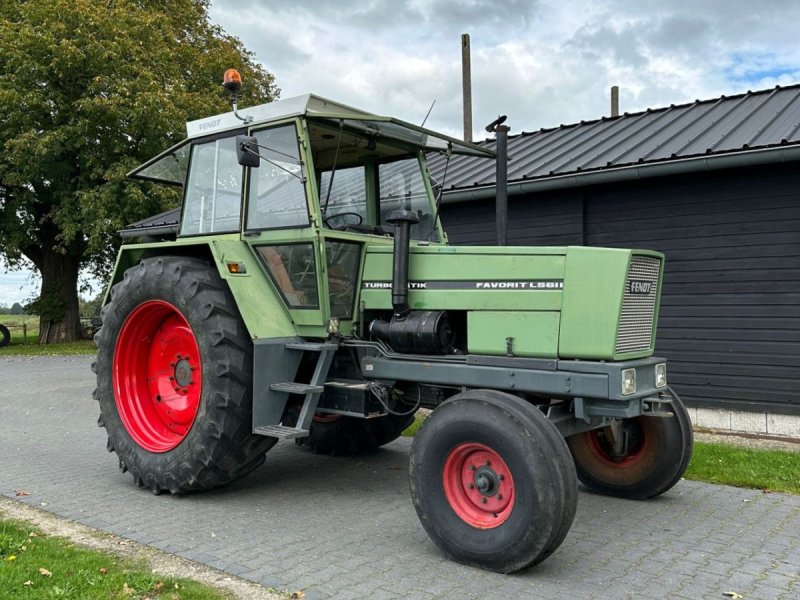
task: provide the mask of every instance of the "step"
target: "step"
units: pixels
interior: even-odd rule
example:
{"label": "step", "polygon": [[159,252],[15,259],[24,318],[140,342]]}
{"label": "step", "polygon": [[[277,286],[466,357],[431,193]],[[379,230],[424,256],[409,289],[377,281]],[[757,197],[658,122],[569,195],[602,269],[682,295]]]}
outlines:
{"label": "step", "polygon": [[285,344],[285,349],[318,352],[327,351],[333,351],[338,348],[338,344],[326,342],[298,342],[296,343],[289,343]]}
{"label": "step", "polygon": [[293,394],[305,395],[309,393],[322,393],[324,390],[323,386],[292,382],[281,382],[279,383],[274,383],[270,385],[270,390],[274,391],[285,392]]}
{"label": "step", "polygon": [[264,426],[256,428],[255,433],[260,435],[282,439],[289,439],[305,437],[309,436],[309,431],[302,429],[280,425],[274,425],[270,426]]}

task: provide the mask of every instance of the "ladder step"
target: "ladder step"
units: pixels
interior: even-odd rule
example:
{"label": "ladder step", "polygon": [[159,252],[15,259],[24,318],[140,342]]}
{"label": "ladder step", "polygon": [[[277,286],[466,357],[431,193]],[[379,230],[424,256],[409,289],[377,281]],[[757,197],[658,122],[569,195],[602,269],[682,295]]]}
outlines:
{"label": "ladder step", "polygon": [[280,425],[274,425],[270,426],[264,426],[256,428],[255,433],[257,434],[280,439],[288,439],[306,437],[309,435],[309,431],[302,429]]}
{"label": "ladder step", "polygon": [[321,352],[326,350],[331,351],[336,350],[339,344],[322,342],[299,342],[297,343],[289,343],[285,344],[285,349],[306,351]]}
{"label": "ladder step", "polygon": [[303,395],[310,393],[321,393],[325,390],[323,386],[292,382],[284,382],[280,383],[274,383],[270,385],[270,390]]}

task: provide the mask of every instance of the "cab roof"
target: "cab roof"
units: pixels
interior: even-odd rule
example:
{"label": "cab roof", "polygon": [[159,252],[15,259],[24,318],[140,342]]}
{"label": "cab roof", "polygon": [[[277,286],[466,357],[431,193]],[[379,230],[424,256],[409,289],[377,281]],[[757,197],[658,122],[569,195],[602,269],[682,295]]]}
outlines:
{"label": "cab roof", "polygon": [[[453,153],[487,157],[494,157],[494,151],[396,119],[371,113],[311,94],[307,94],[251,107],[238,109],[238,114],[243,117],[252,117],[252,121],[246,125],[251,127],[296,117],[304,116],[313,119],[343,121],[364,131],[399,138],[412,143],[426,150],[446,150],[449,145]],[[246,124],[231,111],[223,114],[192,121],[186,123],[187,136],[189,140],[243,127]]]}

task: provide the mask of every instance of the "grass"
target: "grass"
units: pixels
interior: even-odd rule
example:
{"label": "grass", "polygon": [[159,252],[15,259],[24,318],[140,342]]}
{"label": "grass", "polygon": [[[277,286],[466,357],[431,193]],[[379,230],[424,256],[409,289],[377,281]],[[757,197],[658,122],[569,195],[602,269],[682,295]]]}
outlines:
{"label": "grass", "polygon": [[754,489],[800,494],[800,453],[746,448],[723,444],[697,442],[695,445],[692,459],[685,475],[687,479]]}
{"label": "grass", "polygon": [[[39,325],[39,316],[27,315],[6,315],[0,314],[0,323],[8,328],[11,334],[10,344],[0,349],[0,357],[7,356],[73,355],[93,354],[97,351],[91,340],[41,345],[38,343]],[[23,326],[27,326],[27,334],[24,333]]]}
{"label": "grass", "polygon": [[6,519],[0,521],[0,587],[3,599],[40,599],[61,598],[65,599],[154,600],[221,600],[231,598],[227,594],[191,580],[160,577],[150,572],[145,565],[105,553],[81,548],[65,539],[45,536],[29,525]]}

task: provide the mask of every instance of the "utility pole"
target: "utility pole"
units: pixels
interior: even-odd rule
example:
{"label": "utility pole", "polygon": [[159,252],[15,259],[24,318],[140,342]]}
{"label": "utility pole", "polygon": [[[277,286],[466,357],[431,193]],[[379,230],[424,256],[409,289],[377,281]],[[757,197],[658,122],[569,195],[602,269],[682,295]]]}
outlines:
{"label": "utility pole", "polygon": [[463,106],[463,112],[464,142],[472,142],[472,105],[471,82],[471,66],[470,43],[470,35],[466,33],[461,35],[462,63],[462,84]]}
{"label": "utility pole", "polygon": [[611,87],[611,109],[610,116],[615,117],[619,116],[619,87],[615,85]]}

